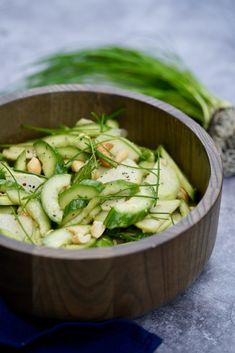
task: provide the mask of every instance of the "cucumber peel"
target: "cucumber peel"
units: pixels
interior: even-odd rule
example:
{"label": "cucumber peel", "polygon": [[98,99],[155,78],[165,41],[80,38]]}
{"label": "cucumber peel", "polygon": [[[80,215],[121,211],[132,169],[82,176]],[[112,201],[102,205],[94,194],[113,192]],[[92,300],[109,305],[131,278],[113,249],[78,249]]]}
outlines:
{"label": "cucumber peel", "polygon": [[63,174],[59,175],[55,175],[52,177],[43,185],[41,195],[41,199],[43,207],[46,213],[51,220],[57,223],[61,223],[63,216],[63,211],[60,206],[59,203],[59,194],[62,190],[70,185],[71,178],[71,174]]}

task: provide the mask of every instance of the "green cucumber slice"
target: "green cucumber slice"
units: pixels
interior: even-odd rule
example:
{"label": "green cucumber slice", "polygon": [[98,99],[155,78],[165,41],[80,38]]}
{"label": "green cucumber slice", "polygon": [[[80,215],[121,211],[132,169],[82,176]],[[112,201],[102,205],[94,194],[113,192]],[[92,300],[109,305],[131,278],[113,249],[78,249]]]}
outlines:
{"label": "green cucumber slice", "polygon": [[182,216],[183,217],[187,216],[190,212],[190,209],[187,203],[183,200],[180,201],[179,209]]}
{"label": "green cucumber slice", "polygon": [[76,199],[74,200],[73,200],[65,207],[64,212],[64,217],[65,217],[71,213],[78,209],[82,209],[83,208],[87,205],[88,201],[83,199]]}
{"label": "green cucumber slice", "polygon": [[117,155],[120,151],[125,150],[128,152],[128,159],[135,160],[133,161],[138,161],[140,157],[142,154],[140,148],[132,142],[125,138],[126,137],[112,136],[109,131],[107,134],[102,134],[97,137],[95,141],[96,141],[97,145],[100,143],[105,142],[109,142],[113,144],[113,148],[109,151],[115,156],[117,156]]}
{"label": "green cucumber slice", "polygon": [[67,160],[67,159],[71,160],[76,159],[74,160],[79,160],[84,162],[89,158],[89,154],[86,153],[73,146],[66,146],[64,147],[60,147],[56,148],[57,152],[62,156],[62,158]]}
{"label": "green cucumber slice", "polygon": [[166,161],[161,158],[160,159],[160,172],[159,181],[158,194],[158,198],[162,200],[167,200],[176,199],[178,192],[179,192],[180,184],[179,180],[175,171],[170,165],[166,163]]}
{"label": "green cucumber slice", "polygon": [[124,202],[125,200],[125,198],[120,198],[116,199],[118,198],[115,199],[107,200],[102,203],[101,205],[101,209],[104,211],[110,211],[111,208],[114,207],[119,204]]}
{"label": "green cucumber slice", "polygon": [[16,160],[15,165],[14,163],[14,168],[18,170],[25,171],[26,171],[27,165],[26,152],[24,149],[20,154]]}
{"label": "green cucumber slice", "polygon": [[155,201],[154,199],[155,195],[155,189],[151,186],[145,186],[140,188],[140,191],[134,196],[127,201],[117,205],[110,210],[105,220],[105,224],[108,229],[127,227],[137,222],[145,216],[153,205]]}
{"label": "green cucumber slice", "polygon": [[62,225],[63,224],[76,224],[80,223],[83,219],[83,218],[87,217],[90,212],[100,203],[108,196],[109,196],[117,194],[120,196],[127,197],[131,196],[136,193],[139,189],[139,185],[125,181],[126,180],[117,180],[112,182],[104,184],[105,188],[104,189],[100,194],[100,195],[96,197],[89,201],[88,205],[83,209],[79,209],[75,211],[63,219]]}
{"label": "green cucumber slice", "polygon": [[72,233],[67,230],[67,229],[62,228],[57,230],[56,230],[49,233],[44,237],[43,241],[43,245],[50,247],[57,248],[61,247],[71,242],[72,237]]}
{"label": "green cucumber slice", "polygon": [[141,155],[140,157],[141,161],[153,162],[154,164],[155,160],[155,156],[153,151],[149,149],[144,147],[140,147]]}
{"label": "green cucumber slice", "polygon": [[[72,241],[72,235],[77,233],[76,232],[78,227],[77,226],[62,228],[48,233],[43,240],[43,244],[46,246],[50,247],[57,248],[70,244]],[[90,232],[90,226],[84,225],[79,225],[79,234],[82,230],[83,234],[86,234]],[[87,245],[85,244],[80,244],[83,245]]]}
{"label": "green cucumber slice", "polygon": [[180,205],[180,200],[176,199],[174,200],[158,200],[156,206],[152,207],[150,210],[150,214],[159,214],[159,216],[166,214],[172,214]]}
{"label": "green cucumber slice", "polygon": [[108,211],[101,211],[101,212],[97,214],[94,218],[94,220],[100,221],[104,223],[105,220],[108,214]]}
{"label": "green cucumber slice", "polygon": [[47,232],[50,230],[51,225],[49,220],[43,209],[41,204],[39,200],[35,199],[28,200],[30,199],[27,198],[31,195],[25,191],[14,188],[12,189],[7,190],[7,194],[10,200],[12,201],[14,205],[19,205],[26,209],[27,213],[31,216],[38,226],[41,234],[42,236]]}
{"label": "green cucumber slice", "polygon": [[0,179],[0,193],[5,193],[7,190],[15,187],[16,188],[18,187],[17,183],[10,181],[11,180]]}
{"label": "green cucumber slice", "polygon": [[104,185],[100,182],[93,180],[91,180],[87,179],[89,180],[84,180],[82,181],[78,184],[74,184],[68,189],[62,192],[59,196],[59,203],[61,208],[63,209],[73,200],[81,198],[86,200],[90,200],[96,196],[104,189]]}
{"label": "green cucumber slice", "polygon": [[95,238],[91,238],[91,240],[85,244],[69,244],[65,245],[65,248],[71,250],[80,250],[88,248],[94,247],[96,243],[96,239]]}
{"label": "green cucumber slice", "polygon": [[144,176],[148,175],[150,171],[154,168],[155,163],[153,162],[145,161],[143,161],[139,163],[139,166],[142,170],[143,176]]}
{"label": "green cucumber slice", "polygon": [[126,159],[119,165],[115,168],[107,169],[107,171],[103,173],[103,175],[96,180],[103,182],[104,183],[105,183],[117,180],[122,180],[133,183],[140,184],[142,180],[143,174],[144,174],[142,169],[138,167],[138,166],[134,161],[130,159]]}
{"label": "green cucumber slice", "polygon": [[113,239],[109,238],[111,237],[106,236],[102,236],[102,239],[101,237],[98,241],[97,239],[96,246],[97,247],[106,247],[113,246],[114,244]]}
{"label": "green cucumber slice", "polygon": [[151,218],[147,217],[141,220],[135,224],[135,226],[142,230],[145,233],[154,234],[152,233],[157,233],[163,221],[164,220]]}
{"label": "green cucumber slice", "polygon": [[43,185],[41,195],[41,199],[43,207],[46,213],[51,220],[57,223],[61,223],[63,216],[63,211],[60,206],[59,203],[59,194],[62,190],[70,185],[71,178],[71,174],[62,174],[58,175],[55,175],[52,177]]}
{"label": "green cucumber slice", "polygon": [[179,213],[174,211],[180,207],[182,201],[178,200],[159,200],[156,206],[152,207],[148,216],[134,225],[139,228],[144,231],[142,232],[149,233],[159,233],[171,226],[179,221],[183,217]]}
{"label": "green cucumber slice", "polygon": [[61,135],[63,134],[51,136],[49,136],[42,139],[54,148],[61,147],[72,146],[76,147],[81,150],[88,151],[89,153],[89,147],[88,149],[87,142],[89,141],[89,137],[87,135],[80,133],[82,134],[67,134]]}
{"label": "green cucumber slice", "polygon": [[16,212],[16,207],[10,206],[0,206],[0,214],[10,214],[14,215]]}
{"label": "green cucumber slice", "polygon": [[9,237],[20,241],[24,241],[27,235],[32,238],[34,227],[33,222],[31,218],[27,216],[18,216],[18,221],[17,219],[14,215],[6,214],[0,214],[0,233],[4,234],[4,235]]}
{"label": "green cucumber slice", "polygon": [[10,198],[6,195],[0,195],[0,206],[3,206],[14,205],[14,201],[13,203]]}
{"label": "green cucumber slice", "polygon": [[93,208],[89,214],[90,215],[88,215],[84,218],[83,219],[81,222],[81,224],[88,224],[94,220],[97,215],[101,212],[101,207],[99,206],[95,206],[97,207]]}
{"label": "green cucumber slice", "polygon": [[24,150],[26,153],[26,159],[33,159],[31,158],[35,157],[35,151],[33,147],[34,146],[20,145],[14,145],[7,149],[4,149],[2,152],[3,156],[7,159],[9,160],[16,161],[17,159]]}
{"label": "green cucumber slice", "polygon": [[61,174],[65,172],[65,170],[64,163],[62,158],[56,151],[56,150],[43,140],[40,140],[34,143],[34,147],[36,151],[36,153],[39,159],[42,164],[42,168],[45,176],[49,178],[55,174]]}
{"label": "green cucumber slice", "polygon": [[15,182],[29,192],[34,192],[34,191],[39,189],[40,185],[42,185],[47,180],[45,177],[30,173],[19,171],[11,170],[10,172],[6,170],[5,177],[6,175],[6,180],[10,181]]}
{"label": "green cucumber slice", "polygon": [[188,194],[192,201],[195,201],[196,194],[196,190],[191,184],[187,178],[175,162],[162,145],[158,147],[158,151],[159,151],[161,157],[165,159],[175,172],[179,180],[181,185],[185,190]]}

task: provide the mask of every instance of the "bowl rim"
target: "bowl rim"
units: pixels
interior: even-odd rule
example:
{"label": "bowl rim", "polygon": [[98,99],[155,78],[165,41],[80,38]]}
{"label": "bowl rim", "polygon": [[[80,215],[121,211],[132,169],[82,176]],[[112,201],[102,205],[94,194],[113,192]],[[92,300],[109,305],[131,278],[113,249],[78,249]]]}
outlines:
{"label": "bowl rim", "polygon": [[65,84],[61,85],[54,85],[35,88],[2,96],[0,99],[0,106],[8,104],[21,99],[52,93],[69,92],[84,92],[108,94],[124,97],[139,101],[160,109],[172,116],[184,124],[194,133],[201,143],[207,155],[210,167],[210,176],[206,190],[201,200],[193,210],[177,224],[158,234],[153,235],[135,242],[126,243],[122,245],[100,248],[95,248],[85,249],[77,251],[68,249],[55,249],[29,244],[12,239],[0,234],[0,246],[16,251],[30,255],[56,259],[79,260],[92,260],[113,258],[137,253],[149,250],[166,243],[172,240],[187,231],[202,219],[203,219],[216,202],[220,195],[222,187],[223,176],[221,159],[213,140],[201,126],[178,109],[160,100],[141,94],[105,85],[75,84]]}

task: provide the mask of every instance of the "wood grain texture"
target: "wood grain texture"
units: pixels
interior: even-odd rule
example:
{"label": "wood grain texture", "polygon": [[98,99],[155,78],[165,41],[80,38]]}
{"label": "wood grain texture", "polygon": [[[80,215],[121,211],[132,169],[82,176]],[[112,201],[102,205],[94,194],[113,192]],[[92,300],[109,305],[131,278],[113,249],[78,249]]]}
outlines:
{"label": "wood grain texture", "polygon": [[179,111],[164,103],[145,96],[107,87],[72,85],[62,85],[31,90],[20,94],[0,98],[0,120],[1,124],[0,137],[1,143],[18,142],[39,136],[36,132],[24,130],[20,127],[22,123],[46,127],[55,127],[63,123],[71,125],[79,118],[89,116],[91,111],[110,113],[123,106],[125,111],[120,120],[120,124],[128,130],[130,138],[140,144],[153,148],[162,143],[199,191],[202,199],[196,208],[185,218],[176,225],[160,234],[132,243],[115,247],[75,251],[37,247],[12,240],[0,235],[0,291],[17,310],[45,317],[68,319],[97,320],[115,317],[135,317],[168,302],[186,287],[199,275],[212,252],[216,237],[220,203],[222,180],[222,170],[220,158],[209,135],[198,125]]}

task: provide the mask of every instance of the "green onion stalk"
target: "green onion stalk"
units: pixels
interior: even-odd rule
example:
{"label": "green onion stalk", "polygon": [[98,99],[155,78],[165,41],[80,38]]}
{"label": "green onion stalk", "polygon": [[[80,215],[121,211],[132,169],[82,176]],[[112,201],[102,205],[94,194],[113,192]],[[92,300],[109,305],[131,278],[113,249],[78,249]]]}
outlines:
{"label": "green onion stalk", "polygon": [[180,59],[174,55],[167,53],[160,53],[159,57],[154,57],[141,51],[122,47],[101,47],[98,48],[74,51],[62,53],[56,53],[39,61],[36,72],[26,78],[26,83],[27,87],[34,87],[54,84],[77,83],[109,83],[134,91],[160,99],[178,108],[200,124],[207,130],[213,139],[221,155],[224,167],[224,172],[225,176],[230,176],[235,175],[235,108],[228,102],[214,96],[194,75],[188,68],[186,68]]}

